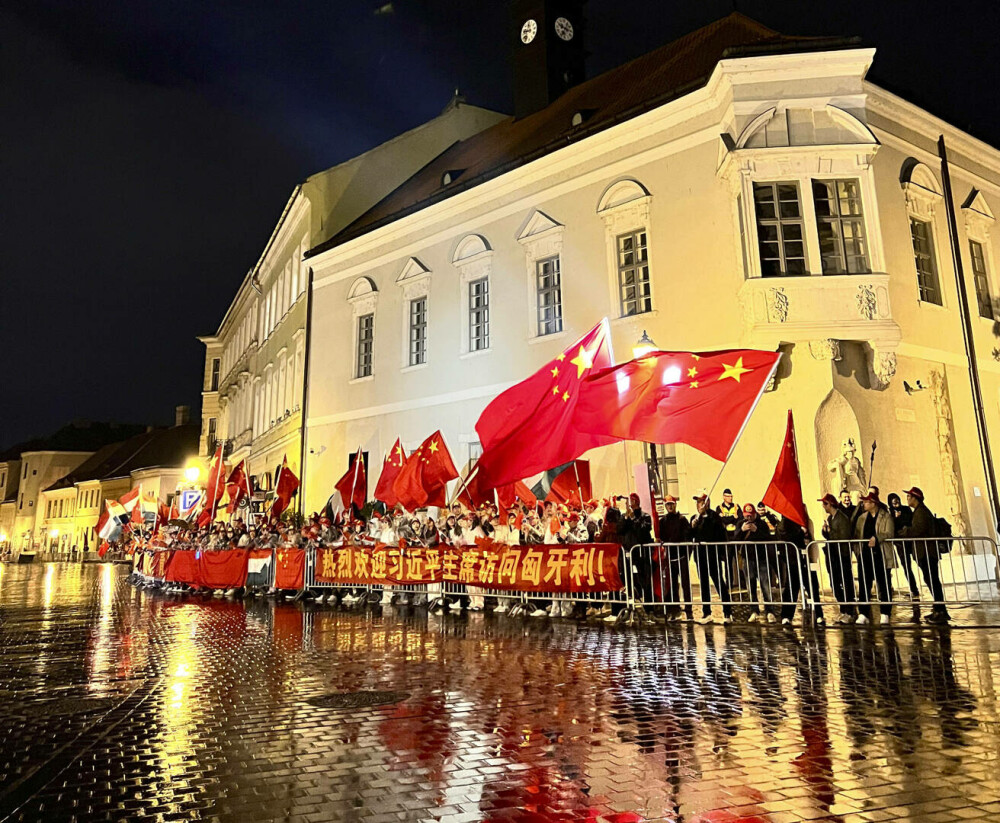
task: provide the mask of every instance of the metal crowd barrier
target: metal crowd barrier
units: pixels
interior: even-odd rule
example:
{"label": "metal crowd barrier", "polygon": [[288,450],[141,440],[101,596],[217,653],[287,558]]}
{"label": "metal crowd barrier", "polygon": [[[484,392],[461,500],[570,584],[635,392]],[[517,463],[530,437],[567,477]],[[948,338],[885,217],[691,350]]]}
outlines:
{"label": "metal crowd barrier", "polygon": [[[883,542],[891,552],[891,566],[884,565],[886,558],[880,547],[873,551],[865,540],[829,541],[813,541],[808,548],[813,566],[819,577],[822,604],[840,608],[842,613],[854,614],[859,607],[867,608],[871,604],[919,607],[980,605],[1000,601],[1000,567],[997,544],[992,538],[975,536],[944,538],[896,538]],[[883,581],[881,568],[886,569]]]}

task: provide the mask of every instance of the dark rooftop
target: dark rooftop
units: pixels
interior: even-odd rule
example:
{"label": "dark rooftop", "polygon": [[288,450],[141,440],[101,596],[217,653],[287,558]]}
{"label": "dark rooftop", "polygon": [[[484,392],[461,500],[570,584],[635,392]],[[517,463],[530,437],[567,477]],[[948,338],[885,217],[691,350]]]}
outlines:
{"label": "dark rooftop", "polygon": [[[718,62],[724,58],[764,54],[804,52],[857,46],[857,39],[787,37],[739,13],[733,13],[632,61],[571,88],[547,107],[522,119],[508,118],[477,134],[456,143],[334,237],[309,251],[307,256],[313,256],[546,155],[597,132],[634,117],[704,86]],[[582,124],[573,127],[573,115],[583,113]],[[444,185],[445,175],[450,172],[451,183]]]}
{"label": "dark rooftop", "polygon": [[179,467],[191,455],[197,453],[200,428],[198,422],[169,428],[157,428],[120,442],[103,447],[73,471],[50,486],[46,491],[66,488],[87,480],[102,480],[128,476],[132,471],[160,467]]}
{"label": "dark rooftop", "polygon": [[22,453],[36,451],[95,451],[108,444],[122,441],[145,431],[146,427],[142,425],[92,421],[74,421],[48,436],[31,439],[14,445],[0,452],[0,460],[18,460]]}

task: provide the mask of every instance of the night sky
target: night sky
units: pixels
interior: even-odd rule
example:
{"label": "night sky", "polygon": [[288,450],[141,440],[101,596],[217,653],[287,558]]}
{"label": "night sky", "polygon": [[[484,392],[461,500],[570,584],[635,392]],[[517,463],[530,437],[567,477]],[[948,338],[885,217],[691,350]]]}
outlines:
{"label": "night sky", "polygon": [[[396,0],[377,14],[378,2],[233,2],[229,0],[72,0],[0,0],[0,352],[0,448],[79,418],[148,423],[170,423],[176,404],[199,406],[203,349],[194,336],[214,333],[247,269],[255,263],[295,183],[317,171],[336,164],[439,114],[457,86],[472,104],[511,111],[511,84],[506,52],[509,23],[506,0]],[[788,35],[858,35],[879,49],[870,78],[996,146],[1000,145],[996,45],[1000,5],[983,3],[770,0],[766,2],[590,0],[587,9],[591,77],[732,11],[733,7]]]}

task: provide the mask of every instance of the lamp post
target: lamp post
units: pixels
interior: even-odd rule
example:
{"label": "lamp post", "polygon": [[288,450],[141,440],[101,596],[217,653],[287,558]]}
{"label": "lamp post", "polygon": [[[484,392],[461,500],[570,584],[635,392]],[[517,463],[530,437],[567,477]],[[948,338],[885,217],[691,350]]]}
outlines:
{"label": "lamp post", "polygon": [[[659,469],[656,443],[644,443],[644,456],[648,471],[651,488],[651,497],[655,500],[660,495],[662,488]],[[641,336],[632,347],[633,358],[639,360],[660,349],[644,329]]]}

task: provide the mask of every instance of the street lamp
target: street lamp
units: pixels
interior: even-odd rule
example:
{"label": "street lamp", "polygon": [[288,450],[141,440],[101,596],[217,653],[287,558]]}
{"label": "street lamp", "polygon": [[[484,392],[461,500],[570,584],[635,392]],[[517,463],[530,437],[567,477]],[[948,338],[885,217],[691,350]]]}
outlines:
{"label": "street lamp", "polygon": [[644,329],[641,337],[632,348],[632,351],[634,359],[640,359],[659,349],[648,335],[646,330]]}
{"label": "street lamp", "polygon": [[186,468],[184,474],[187,481],[192,484],[196,483],[200,474],[200,467],[193,465]]}

